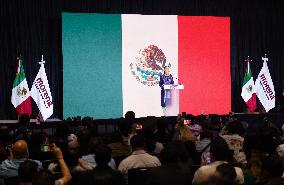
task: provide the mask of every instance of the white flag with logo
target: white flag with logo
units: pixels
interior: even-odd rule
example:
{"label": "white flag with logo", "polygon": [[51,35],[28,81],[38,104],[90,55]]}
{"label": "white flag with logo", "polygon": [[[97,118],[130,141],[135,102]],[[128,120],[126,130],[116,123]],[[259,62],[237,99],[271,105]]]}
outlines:
{"label": "white flag with logo", "polygon": [[44,121],[48,118],[53,114],[53,107],[52,98],[48,82],[47,77],[45,71],[44,63],[42,62],[38,73],[33,83],[31,91],[31,96],[36,103],[39,109]]}
{"label": "white flag with logo", "polygon": [[271,109],[275,107],[275,92],[274,87],[269,71],[267,64],[268,58],[264,57],[262,57],[263,62],[264,60],[262,68],[255,82],[256,94],[261,103],[267,112]]}

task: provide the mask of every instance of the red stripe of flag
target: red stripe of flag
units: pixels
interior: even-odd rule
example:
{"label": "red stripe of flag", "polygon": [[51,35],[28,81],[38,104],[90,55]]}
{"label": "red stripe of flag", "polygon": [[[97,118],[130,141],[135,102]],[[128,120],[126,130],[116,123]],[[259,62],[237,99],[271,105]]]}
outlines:
{"label": "red stripe of flag", "polygon": [[178,16],[178,23],[179,26],[178,31],[179,36],[178,45],[179,49],[178,54],[178,61],[179,78],[185,86],[185,89],[180,91],[180,99],[179,104],[180,108],[180,112],[185,112],[192,114],[208,114],[212,113],[219,114],[223,114],[228,113],[231,109],[231,91],[230,68],[230,19],[227,17],[195,16]]}

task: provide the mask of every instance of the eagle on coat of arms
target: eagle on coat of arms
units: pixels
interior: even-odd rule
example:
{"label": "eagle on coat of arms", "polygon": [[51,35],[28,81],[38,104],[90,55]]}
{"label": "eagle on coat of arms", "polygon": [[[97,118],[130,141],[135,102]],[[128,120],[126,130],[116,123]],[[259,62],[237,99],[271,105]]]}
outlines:
{"label": "eagle on coat of arms", "polygon": [[157,85],[159,81],[159,77],[163,72],[163,68],[165,67],[166,63],[166,57],[164,53],[158,46],[152,44],[147,47],[139,51],[139,55],[136,59],[137,63],[131,63],[129,66],[131,70],[132,75],[136,78],[136,80],[141,82],[144,85],[152,86]]}
{"label": "eagle on coat of arms", "polygon": [[17,91],[17,95],[21,97],[26,96],[27,92],[28,92],[26,88],[23,87],[21,90],[21,87],[18,87]]}
{"label": "eagle on coat of arms", "polygon": [[246,89],[249,94],[252,90],[252,85],[249,85]]}

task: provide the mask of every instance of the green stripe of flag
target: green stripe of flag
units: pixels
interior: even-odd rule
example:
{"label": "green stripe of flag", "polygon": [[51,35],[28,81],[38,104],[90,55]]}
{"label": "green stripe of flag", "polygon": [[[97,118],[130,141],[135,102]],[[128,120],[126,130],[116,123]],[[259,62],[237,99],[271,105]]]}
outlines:
{"label": "green stripe of flag", "polygon": [[247,67],[244,77],[243,86],[252,78],[252,74],[250,68],[250,64],[248,61],[247,66]]}
{"label": "green stripe of flag", "polygon": [[122,46],[121,15],[107,14],[67,13],[62,13],[62,37],[63,57],[64,61],[63,66],[63,105],[64,109],[63,114],[64,118],[71,117],[79,115],[84,116],[93,116],[96,118],[121,117],[123,113],[122,106]]}
{"label": "green stripe of flag", "polygon": [[14,88],[20,84],[25,78],[25,74],[24,69],[22,62],[22,58],[20,58],[18,64],[17,69],[18,71],[18,67],[20,69],[19,74],[17,70],[16,76],[13,84],[13,88]]}

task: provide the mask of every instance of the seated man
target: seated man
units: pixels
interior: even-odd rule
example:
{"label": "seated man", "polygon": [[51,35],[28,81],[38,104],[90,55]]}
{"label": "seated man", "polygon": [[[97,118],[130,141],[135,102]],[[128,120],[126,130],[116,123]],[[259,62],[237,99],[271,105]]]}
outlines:
{"label": "seated man", "polygon": [[130,142],[132,150],[133,151],[132,154],[120,162],[118,169],[121,173],[125,175],[128,174],[128,170],[130,169],[137,168],[141,168],[156,167],[161,165],[161,164],[158,158],[147,153],[146,154],[145,148],[145,144],[143,136],[139,135],[135,135],[131,138]]}
{"label": "seated man", "polygon": [[[230,151],[228,146],[225,140],[221,137],[216,137],[212,142],[210,149],[211,163],[201,167],[195,172],[193,180],[193,184],[201,184],[209,180],[210,177],[213,176],[216,172],[216,168],[220,165],[226,163],[228,163],[228,160],[230,155]],[[236,176],[235,181],[236,184],[243,184],[244,182],[244,176],[241,168],[235,167]]]}
{"label": "seated man", "polygon": [[[23,140],[19,140],[12,144],[12,145],[10,149],[10,155],[9,159],[4,160],[0,165],[0,179],[8,178],[18,176],[18,170],[20,163],[21,163],[29,159],[29,153],[27,143]],[[38,168],[42,168],[42,164],[40,161],[34,160],[38,165]]]}

